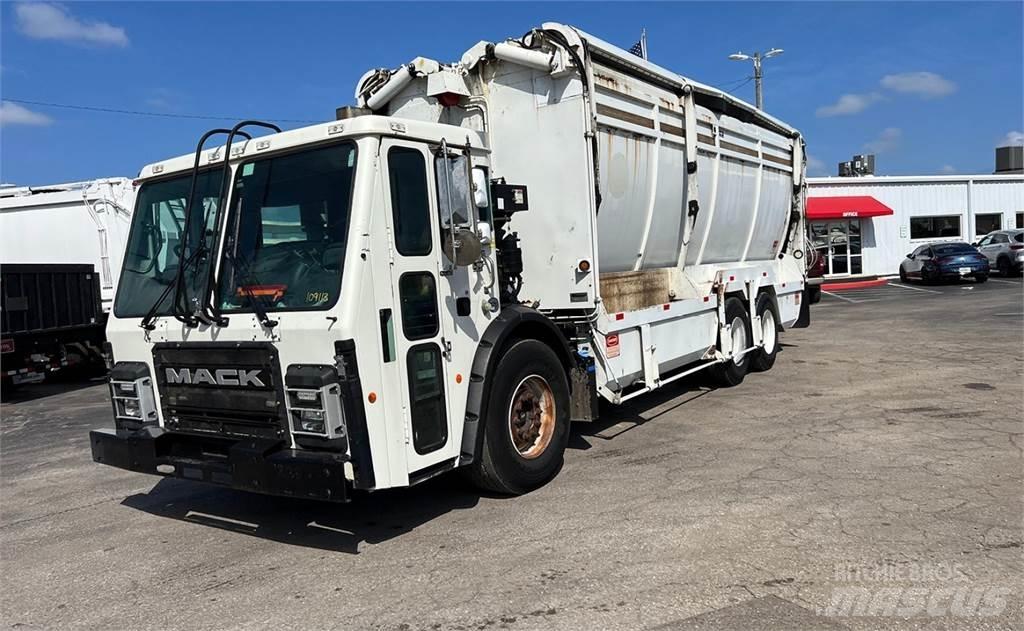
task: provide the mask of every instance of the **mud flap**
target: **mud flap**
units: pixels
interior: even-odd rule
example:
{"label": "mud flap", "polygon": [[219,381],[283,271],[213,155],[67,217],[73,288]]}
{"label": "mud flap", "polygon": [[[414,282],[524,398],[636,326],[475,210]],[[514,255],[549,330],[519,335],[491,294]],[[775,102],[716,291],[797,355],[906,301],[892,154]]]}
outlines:
{"label": "mud flap", "polygon": [[810,324],[810,307],[811,299],[809,287],[805,287],[802,293],[800,310],[799,315],[797,320],[791,328],[807,328]]}

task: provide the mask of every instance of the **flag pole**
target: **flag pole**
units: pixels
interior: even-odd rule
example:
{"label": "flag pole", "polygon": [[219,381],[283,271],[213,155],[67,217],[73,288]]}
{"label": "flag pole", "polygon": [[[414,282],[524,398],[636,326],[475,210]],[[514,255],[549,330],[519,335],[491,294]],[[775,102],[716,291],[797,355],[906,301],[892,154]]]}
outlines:
{"label": "flag pole", "polygon": [[642,58],[647,61],[648,58],[647,41],[646,32],[646,28],[642,29],[641,42]]}

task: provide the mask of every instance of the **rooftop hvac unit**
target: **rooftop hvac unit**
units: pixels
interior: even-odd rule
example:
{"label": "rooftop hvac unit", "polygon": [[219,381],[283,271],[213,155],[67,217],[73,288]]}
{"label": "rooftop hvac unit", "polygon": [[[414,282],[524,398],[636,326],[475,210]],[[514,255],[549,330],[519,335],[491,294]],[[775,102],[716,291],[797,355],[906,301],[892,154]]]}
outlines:
{"label": "rooftop hvac unit", "polygon": [[855,175],[853,169],[853,163],[850,161],[847,161],[838,163],[838,175],[841,177],[851,177]]}
{"label": "rooftop hvac unit", "polygon": [[872,154],[855,155],[852,160],[855,173],[859,175],[874,175],[875,167],[875,156]]}
{"label": "rooftop hvac unit", "polygon": [[996,151],[996,164],[995,173],[1019,173],[1024,171],[1024,146],[1018,145],[1014,146],[997,147]]}

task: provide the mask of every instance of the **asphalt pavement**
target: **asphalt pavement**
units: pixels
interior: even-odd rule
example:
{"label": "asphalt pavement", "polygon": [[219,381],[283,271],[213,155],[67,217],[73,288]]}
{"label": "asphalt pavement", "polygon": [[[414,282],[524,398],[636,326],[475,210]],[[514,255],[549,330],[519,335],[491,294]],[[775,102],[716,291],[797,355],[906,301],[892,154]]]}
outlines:
{"label": "asphalt pavement", "polygon": [[731,389],[713,389],[698,379],[665,388],[575,430],[564,468],[552,483],[522,498],[483,497],[451,475],[414,488],[373,494],[343,506],[275,498],[115,470],[90,461],[87,432],[112,423],[103,384],[57,384],[30,388],[4,402],[0,415],[0,618],[8,628],[171,629],[642,629],[1007,629],[1024,627],[1022,352],[1022,291],[1020,279],[993,279],[984,285],[899,286],[826,295],[812,310],[812,328],[786,332],[776,366]]}

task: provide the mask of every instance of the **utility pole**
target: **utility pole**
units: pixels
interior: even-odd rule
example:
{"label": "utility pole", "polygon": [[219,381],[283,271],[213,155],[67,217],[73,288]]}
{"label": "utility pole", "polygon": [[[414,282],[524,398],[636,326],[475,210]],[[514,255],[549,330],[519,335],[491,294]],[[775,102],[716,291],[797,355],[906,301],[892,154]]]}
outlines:
{"label": "utility pole", "polygon": [[762,72],[762,64],[763,60],[779,55],[783,53],[783,49],[773,48],[765,52],[756,52],[752,55],[748,55],[741,52],[729,55],[729,59],[739,61],[752,61],[754,69],[755,93],[756,103],[757,109],[763,109]]}

